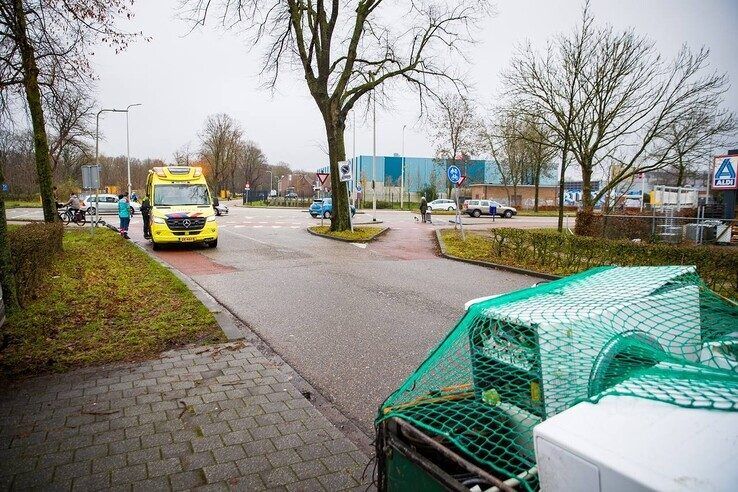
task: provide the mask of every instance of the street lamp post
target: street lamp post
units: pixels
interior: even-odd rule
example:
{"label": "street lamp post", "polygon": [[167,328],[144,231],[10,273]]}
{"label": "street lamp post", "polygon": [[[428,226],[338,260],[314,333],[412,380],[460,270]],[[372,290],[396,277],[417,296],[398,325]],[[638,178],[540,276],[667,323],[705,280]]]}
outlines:
{"label": "street lamp post", "polygon": [[402,152],[401,175],[401,210],[404,206],[404,183],[405,161],[405,155],[404,144],[405,140],[404,138],[406,125],[403,125],[402,130]]}
{"label": "street lamp post", "polygon": [[[95,146],[95,164],[99,171],[99,119],[101,114],[105,112],[127,112],[127,110],[117,109],[102,109],[97,112],[96,117],[96,123]],[[99,205],[98,201],[99,197],[99,185],[96,189],[95,198],[95,223],[91,229],[93,234],[94,234],[95,225],[98,221],[99,217]]]}
{"label": "street lamp post", "polygon": [[[372,169],[372,217],[372,221],[375,222],[376,220],[376,195],[375,180],[376,158],[376,95],[375,91],[372,91],[371,94],[373,105],[373,146]],[[370,72],[370,79],[373,83],[375,74],[372,72]]]}
{"label": "street lamp post", "polygon": [[141,103],[136,103],[127,106],[125,111],[126,113],[126,134],[127,156],[127,189],[129,197],[131,196],[132,192],[131,178],[130,155],[129,132],[129,112],[130,108],[137,106],[141,106]]}
{"label": "street lamp post", "polygon": [[272,187],[273,181],[273,173],[271,170],[267,170],[267,171],[270,175],[270,182],[269,182],[267,198],[270,198],[271,196]]}

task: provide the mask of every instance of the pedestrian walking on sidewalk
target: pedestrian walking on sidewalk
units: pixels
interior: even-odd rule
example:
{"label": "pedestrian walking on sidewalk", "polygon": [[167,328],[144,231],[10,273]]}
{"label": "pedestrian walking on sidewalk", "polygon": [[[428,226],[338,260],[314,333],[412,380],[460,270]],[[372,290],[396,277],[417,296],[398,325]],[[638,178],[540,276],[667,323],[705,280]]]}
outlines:
{"label": "pedestrian walking on sidewalk", "polygon": [[119,195],[118,208],[118,214],[120,223],[119,232],[126,239],[130,239],[127,233],[130,220],[130,205],[128,199],[127,193]]}
{"label": "pedestrian walking on sidewalk", "polygon": [[149,198],[145,195],[142,200],[141,208],[141,212],[143,223],[143,231],[145,239],[150,239],[151,235],[150,226],[150,217],[151,207]]}
{"label": "pedestrian walking on sidewalk", "polygon": [[428,207],[427,201],[425,196],[423,195],[420,202],[420,210],[422,221],[424,224],[426,221],[426,214]]}

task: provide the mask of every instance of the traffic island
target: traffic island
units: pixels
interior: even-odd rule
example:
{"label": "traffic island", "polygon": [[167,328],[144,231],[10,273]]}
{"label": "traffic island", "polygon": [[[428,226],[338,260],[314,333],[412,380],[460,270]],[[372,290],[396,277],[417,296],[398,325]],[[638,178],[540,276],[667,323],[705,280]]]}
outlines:
{"label": "traffic island", "polygon": [[541,272],[506,264],[497,263],[490,261],[490,256],[489,252],[490,248],[489,240],[482,235],[471,232],[466,232],[466,241],[462,240],[458,232],[450,229],[446,230],[440,230],[436,229],[436,237],[441,255],[448,259],[505,271],[552,280],[561,278],[560,276]]}
{"label": "traffic island", "polygon": [[344,242],[354,242],[367,243],[372,241],[388,231],[390,227],[377,227],[369,226],[355,227],[352,233],[352,230],[334,232],[330,230],[330,226],[312,226],[307,229],[310,234]]}

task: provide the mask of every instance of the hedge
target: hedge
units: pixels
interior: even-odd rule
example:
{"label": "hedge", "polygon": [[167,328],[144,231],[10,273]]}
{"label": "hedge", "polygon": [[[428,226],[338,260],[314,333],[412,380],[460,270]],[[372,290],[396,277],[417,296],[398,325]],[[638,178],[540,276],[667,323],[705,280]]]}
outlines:
{"label": "hedge", "polygon": [[710,288],[727,297],[738,298],[738,249],[727,247],[636,243],[629,241],[567,235],[554,232],[535,231],[507,228],[497,228],[490,231],[490,251],[491,261],[558,275],[567,275],[579,272],[598,265],[645,266],[668,265],[694,265],[702,279]]}
{"label": "hedge", "polygon": [[34,298],[44,279],[48,275],[54,260],[62,250],[62,241],[64,229],[60,221],[52,223],[35,223],[16,228],[9,231],[8,236],[12,258],[12,267],[19,301],[22,306]]}

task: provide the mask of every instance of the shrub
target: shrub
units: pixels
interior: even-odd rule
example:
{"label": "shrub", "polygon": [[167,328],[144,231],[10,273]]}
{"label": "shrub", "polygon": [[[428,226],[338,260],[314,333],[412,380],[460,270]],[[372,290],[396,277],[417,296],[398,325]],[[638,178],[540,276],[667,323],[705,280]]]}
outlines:
{"label": "shrub", "polygon": [[59,222],[52,223],[34,223],[10,230],[8,236],[12,258],[12,265],[19,301],[22,306],[35,297],[37,291],[42,284],[45,276],[49,275],[49,270],[54,260],[62,250],[62,239],[64,231],[63,225]]}
{"label": "shrub", "polygon": [[592,213],[594,212],[581,210],[576,214],[575,233],[579,236],[595,236],[600,234],[602,227],[602,215]]}
{"label": "shrub", "polygon": [[508,228],[497,228],[492,230],[489,251],[491,261],[558,275],[570,275],[598,265],[644,266],[671,265],[694,265],[704,281],[710,288],[727,297],[738,298],[738,250],[725,247],[635,243],[628,241],[566,235],[553,232],[532,231]]}

